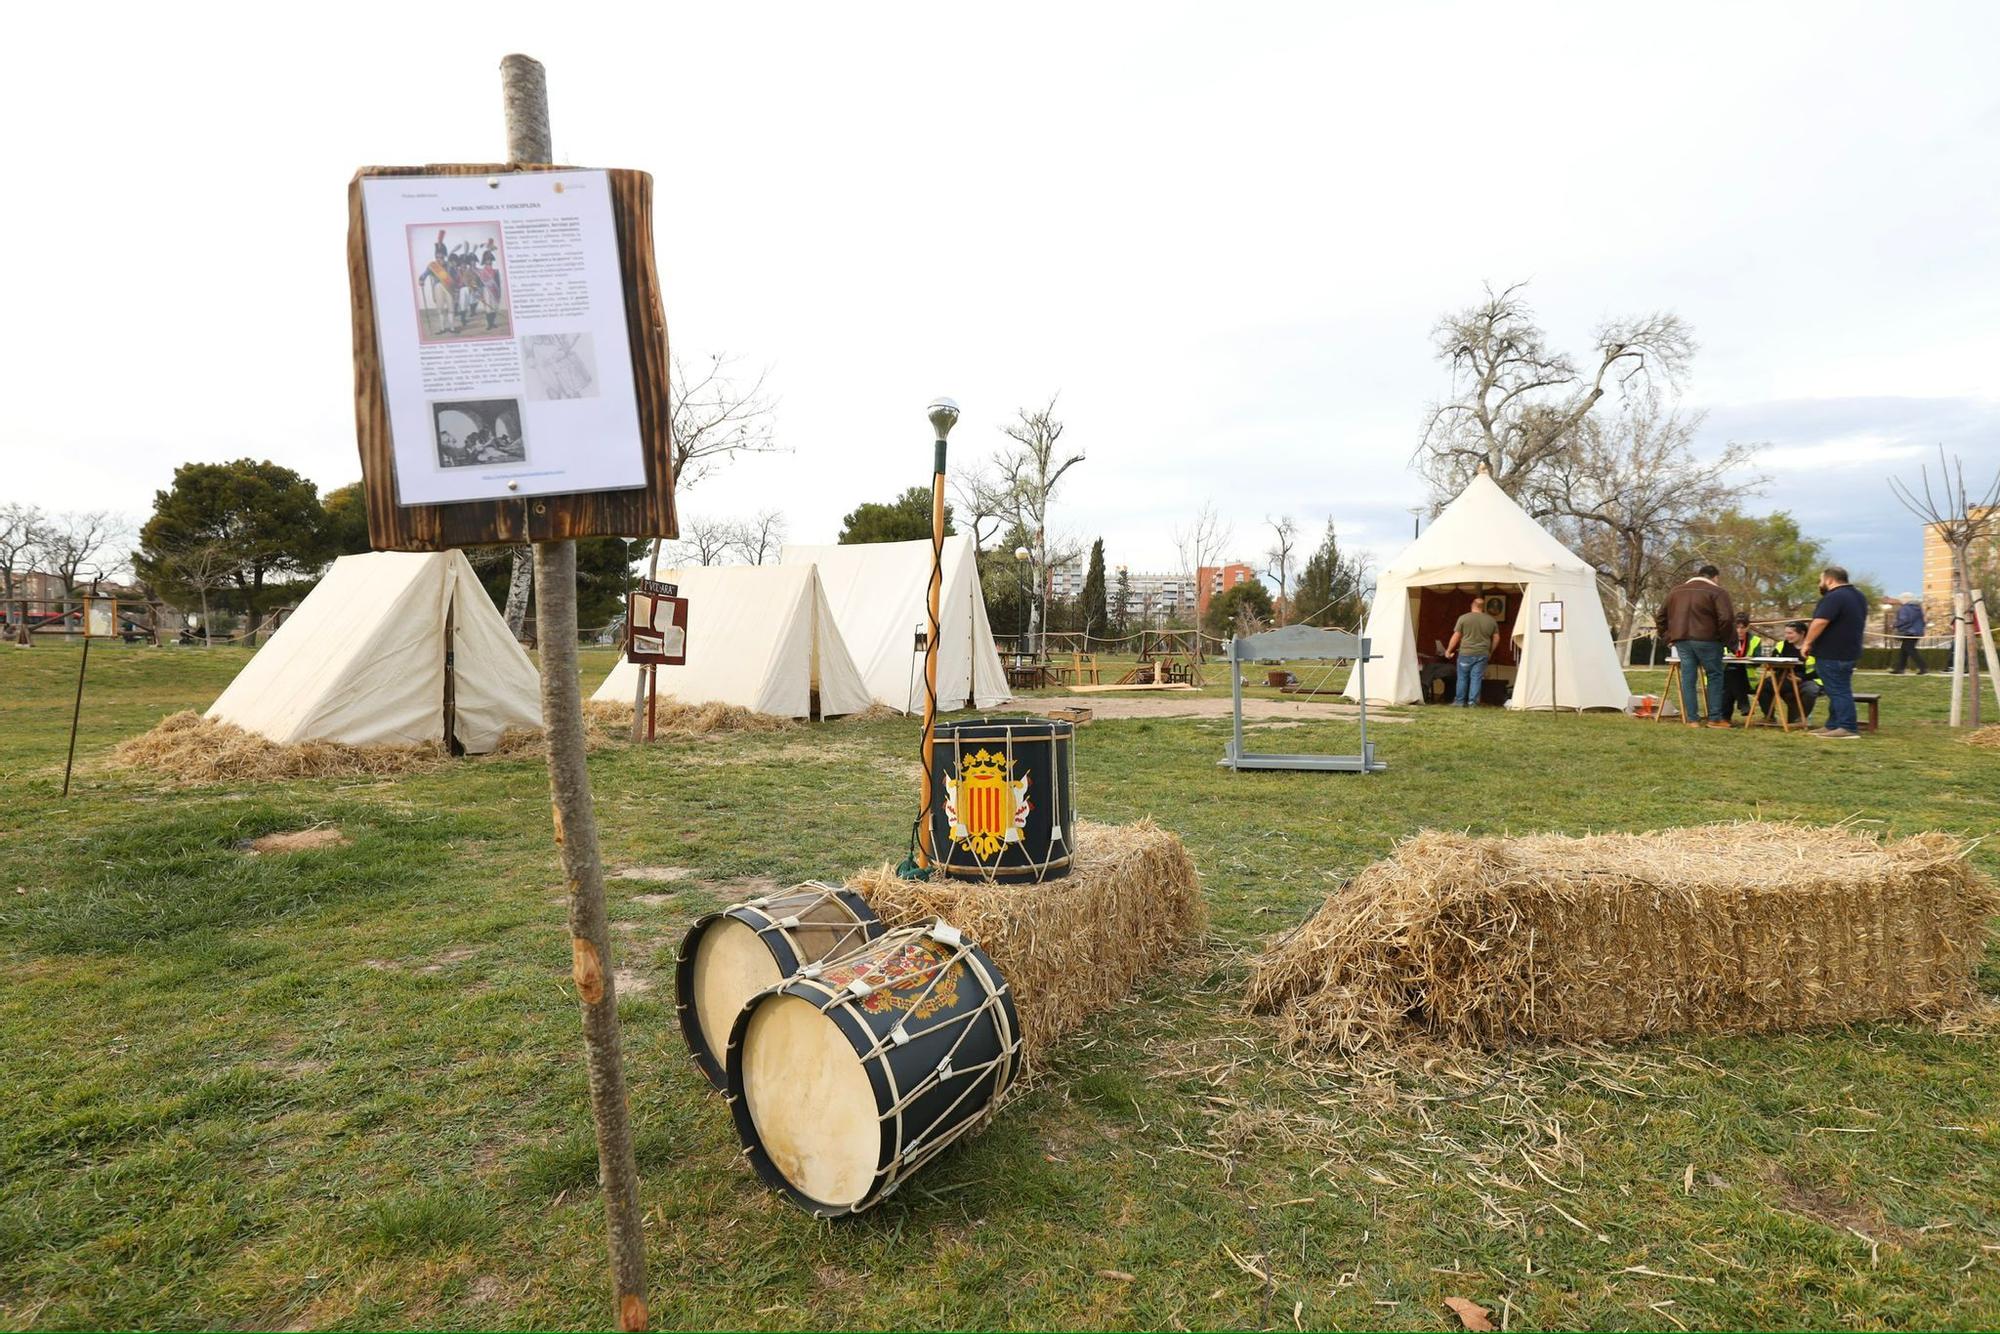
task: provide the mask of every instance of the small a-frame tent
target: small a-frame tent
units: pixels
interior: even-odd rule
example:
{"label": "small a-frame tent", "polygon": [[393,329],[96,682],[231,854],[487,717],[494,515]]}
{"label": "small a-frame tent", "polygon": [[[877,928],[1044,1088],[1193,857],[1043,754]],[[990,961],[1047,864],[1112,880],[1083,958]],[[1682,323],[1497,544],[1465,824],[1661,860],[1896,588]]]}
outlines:
{"label": "small a-frame tent", "polygon": [[[1627,709],[1631,695],[1612,639],[1592,568],[1538,524],[1483,471],[1380,574],[1365,634],[1382,661],[1365,675],[1370,703],[1401,704],[1422,700],[1425,666],[1449,667],[1441,652],[1474,593],[1496,600],[1501,628],[1485,679],[1513,684],[1507,707],[1515,709]],[[1536,606],[1544,601],[1564,603],[1564,629],[1554,636],[1537,632]],[[1359,699],[1359,673],[1351,674],[1345,694]]]}
{"label": "small a-frame tent", "polygon": [[[689,704],[719,702],[781,717],[826,717],[860,712],[871,705],[870,695],[839,632],[817,573],[812,566],[699,566],[660,575],[689,600],[687,663],[658,667],[657,694]],[[639,667],[621,659],[592,699],[631,703],[635,697]]]}
{"label": "small a-frame tent", "polygon": [[341,557],[209,709],[206,717],[242,727],[280,744],[327,739],[356,745],[454,741],[467,753],[489,752],[508,728],[541,726],[538,670],[513,637],[462,552],[374,553]]}
{"label": "small a-frame tent", "polygon": [[[908,542],[783,547],[782,565],[816,565],[839,629],[874,700],[906,713],[921,712],[924,703],[923,652],[916,647],[918,632],[928,627],[927,597],[932,563],[931,542],[922,539]],[[993,707],[1013,698],[994,642],[969,536],[946,537],[943,547],[938,666],[938,707],[942,710]]]}

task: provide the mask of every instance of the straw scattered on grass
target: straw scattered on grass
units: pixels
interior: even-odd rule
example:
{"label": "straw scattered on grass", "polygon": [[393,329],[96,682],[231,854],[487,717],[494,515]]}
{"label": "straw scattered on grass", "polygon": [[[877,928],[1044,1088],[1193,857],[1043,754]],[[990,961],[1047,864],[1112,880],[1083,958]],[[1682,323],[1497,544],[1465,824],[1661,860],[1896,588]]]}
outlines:
{"label": "straw scattered on grass", "polygon": [[1963,738],[1964,744],[1980,748],[2000,749],[2000,725],[1990,725],[1973,730]]}
{"label": "straw scattered on grass", "polygon": [[[714,702],[695,704],[684,703],[669,695],[661,695],[655,703],[654,731],[657,737],[686,738],[739,733],[766,733],[788,730],[798,725],[795,720],[757,712],[743,707]],[[611,728],[629,729],[633,714],[632,705],[620,701],[590,701],[587,706]]]}
{"label": "straw scattered on grass", "polygon": [[962,931],[988,953],[1013,990],[1030,1073],[1051,1044],[1127,994],[1137,980],[1198,940],[1206,929],[1207,917],[1194,864],[1177,836],[1144,819],[1126,827],[1078,821],[1076,855],[1070,876],[1038,884],[901,880],[888,864],[856,874],[848,881],[892,928],[939,917]]}
{"label": "straw scattered on grass", "polygon": [[1424,1038],[1447,1045],[1501,1045],[1514,1040],[1622,1040],[1676,1032],[1723,1033],[1783,1030],[1887,1018],[1946,1022],[1980,1002],[1974,978],[2000,894],[1967,863],[1965,842],[1938,832],[1887,842],[1852,829],[1745,823],[1593,837],[1480,838],[1441,832],[1422,832],[1345,884],[1314,917],[1255,962],[1247,991],[1251,1010],[1276,1015],[1283,1043],[1294,1057],[1354,1056]]}

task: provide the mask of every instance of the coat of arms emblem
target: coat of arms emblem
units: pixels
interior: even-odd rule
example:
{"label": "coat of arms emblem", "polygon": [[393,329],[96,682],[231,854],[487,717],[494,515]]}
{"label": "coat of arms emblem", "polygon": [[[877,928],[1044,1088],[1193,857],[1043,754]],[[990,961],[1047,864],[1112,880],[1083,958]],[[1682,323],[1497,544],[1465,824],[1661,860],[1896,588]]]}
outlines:
{"label": "coat of arms emblem", "polygon": [[1012,759],[983,748],[972,754],[960,756],[958,775],[945,778],[945,809],[952,841],[981,861],[995,858],[1007,844],[1022,841],[1022,827],[1033,808],[1028,795],[1029,779],[1011,777]]}

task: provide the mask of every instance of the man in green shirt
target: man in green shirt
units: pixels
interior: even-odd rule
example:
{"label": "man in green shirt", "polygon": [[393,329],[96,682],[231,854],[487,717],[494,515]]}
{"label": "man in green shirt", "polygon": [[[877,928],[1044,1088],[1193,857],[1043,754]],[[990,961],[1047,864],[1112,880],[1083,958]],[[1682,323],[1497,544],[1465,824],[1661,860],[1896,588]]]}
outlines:
{"label": "man in green shirt", "polygon": [[1458,618],[1446,654],[1458,660],[1454,707],[1474,707],[1479,703],[1485,671],[1499,627],[1495,618],[1485,612],[1483,597],[1473,596],[1469,610]]}

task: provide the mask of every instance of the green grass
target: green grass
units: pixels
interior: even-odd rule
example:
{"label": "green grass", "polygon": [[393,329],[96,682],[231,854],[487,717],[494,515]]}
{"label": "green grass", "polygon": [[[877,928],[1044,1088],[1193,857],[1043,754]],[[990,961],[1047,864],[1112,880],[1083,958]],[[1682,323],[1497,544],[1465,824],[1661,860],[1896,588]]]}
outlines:
{"label": "green grass", "polygon": [[[1811,1035],[1660,1043],[1609,1052],[1517,1051],[1504,1071],[1469,1063],[1378,1084],[1295,1071],[1271,1055],[1269,1031],[1237,1010],[1246,953],[1311,910],[1336,882],[1426,824],[1486,831],[1633,829],[1755,815],[1989,836],[2000,822],[2000,754],[1960,746],[1944,727],[1945,682],[1871,676],[1889,730],[1860,744],[1689,730],[1610,719],[1423,710],[1375,735],[1390,772],[1372,778],[1218,771],[1227,719],[1098,721],[1079,734],[1079,807],[1100,821],[1152,816],[1188,839],[1215,915],[1214,941],[1066,1044],[1043,1081],[982,1136],[931,1166],[876,1212],[838,1226],[814,1222],[760,1187],[742,1162],[726,1115],[681,1051],[672,1008],[672,951],[691,916],[736,895],[741,878],[826,876],[900,854],[911,817],[915,724],[904,720],[602,751],[591,760],[608,863],[689,867],[685,882],[612,881],[617,963],[652,988],[622,993],[657,1321],[685,1327],[1215,1327],[1456,1326],[1441,1298],[1465,1295],[1528,1326],[1995,1326],[2000,1320],[2000,1071],[1991,1041],[1881,1025]],[[245,660],[238,650],[93,651],[75,790],[59,797],[75,650],[0,650],[0,1326],[592,1326],[607,1317],[601,1217],[544,773],[536,762],[470,762],[415,777],[176,789],[104,764],[110,747],[173,709],[205,705]],[[343,829],[348,846],[265,858],[237,850],[247,837],[323,823]],[[1328,722],[1283,730],[1282,749],[1351,749],[1352,725]]]}

